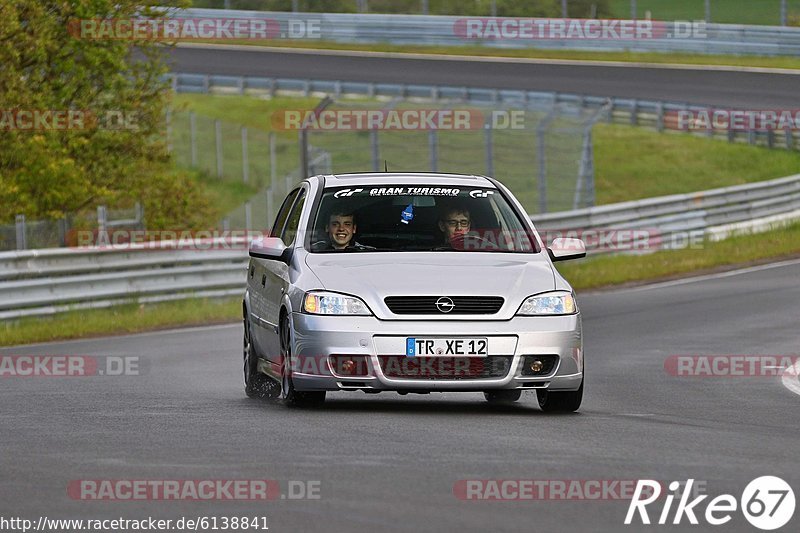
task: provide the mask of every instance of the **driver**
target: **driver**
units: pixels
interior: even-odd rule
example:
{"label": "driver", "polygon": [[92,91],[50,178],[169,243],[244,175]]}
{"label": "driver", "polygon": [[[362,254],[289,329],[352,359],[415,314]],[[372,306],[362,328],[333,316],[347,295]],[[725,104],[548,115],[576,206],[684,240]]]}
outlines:
{"label": "driver", "polygon": [[329,217],[325,230],[327,239],[316,242],[312,246],[313,251],[338,250],[336,251],[351,250],[366,250],[372,248],[361,244],[353,240],[357,230],[355,214],[351,212],[339,211],[334,211]]}

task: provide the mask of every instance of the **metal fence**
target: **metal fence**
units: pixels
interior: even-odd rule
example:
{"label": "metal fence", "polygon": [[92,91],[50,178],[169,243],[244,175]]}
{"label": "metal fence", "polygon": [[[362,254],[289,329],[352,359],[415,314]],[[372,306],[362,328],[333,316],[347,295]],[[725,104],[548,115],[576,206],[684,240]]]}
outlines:
{"label": "metal fence", "polygon": [[98,206],[96,217],[88,214],[73,214],[57,220],[28,220],[25,215],[21,214],[16,215],[14,224],[8,225],[0,225],[0,250],[21,250],[70,246],[76,245],[76,232],[82,230],[100,231],[114,229],[144,230],[144,211],[140,203],[136,203],[133,208],[125,209],[109,209],[105,206]]}
{"label": "metal fence", "polygon": [[314,28],[314,32],[297,36],[297,40],[318,40],[354,44],[376,44],[451,46],[478,45],[495,48],[516,49],[532,48],[607,51],[657,52],[781,56],[800,56],[800,28],[775,26],[704,23],[702,28],[689,27],[683,22],[658,22],[648,38],[473,38],[467,37],[462,28],[465,24],[465,16],[389,15],[338,13],[303,13],[198,9],[188,9],[174,13],[176,19],[227,18],[244,18],[267,19],[281,26],[282,32],[276,39],[287,33],[284,29],[292,27]]}
{"label": "metal fence", "polygon": [[178,165],[198,169],[212,176],[229,181],[239,181],[257,186],[265,186],[276,181],[278,177],[289,173],[297,166],[298,152],[296,140],[259,129],[254,129],[190,112],[170,112],[169,119],[169,142],[174,159]]}
{"label": "metal fence", "polygon": [[[299,168],[263,187],[243,204],[225,215],[221,224],[223,230],[236,229],[251,229],[262,230],[271,226],[277,215],[277,210],[286,196],[305,176],[301,176]],[[309,154],[308,169],[308,175],[327,174],[331,172],[331,156],[325,151],[310,145],[307,149]]]}
{"label": "metal fence", "polygon": [[[455,130],[420,129],[414,130],[375,129],[369,130],[319,130],[268,133],[252,128],[247,129],[191,114],[174,114],[170,129],[173,149],[179,163],[204,168],[222,178],[256,182],[262,187],[249,201],[225,217],[223,228],[264,228],[273,220],[278,205],[293,184],[306,175],[371,171],[423,171],[465,173],[483,172],[501,177],[530,212],[544,212],[578,208],[594,205],[594,177],[592,127],[603,115],[603,109],[579,108],[574,105],[530,102],[526,107],[520,101],[509,103],[470,102],[469,107],[460,99],[450,100],[440,96],[435,100],[377,96],[369,101],[333,101],[326,111],[334,113],[364,111],[397,112],[456,111],[479,116],[478,127]],[[269,144],[271,157],[262,156],[255,167],[252,153],[255,136],[270,141],[258,143],[262,147]],[[512,112],[516,121],[515,127],[509,127]],[[208,146],[205,160],[199,155]],[[270,171],[258,174],[259,167]]]}
{"label": "metal fence", "polygon": [[[222,229],[243,229],[264,228],[271,223],[281,202],[295,184],[306,176],[301,177],[301,144],[297,132],[279,134],[257,128],[250,128],[190,112],[181,111],[169,113],[168,140],[171,152],[177,164],[185,167],[198,169],[219,180],[230,182],[236,181],[253,186],[257,190],[248,201],[225,215],[220,223]],[[319,173],[331,172],[330,156],[313,146],[307,148],[312,163],[309,170]],[[265,115],[265,124],[269,118]]]}
{"label": "metal fence", "polygon": [[[519,199],[529,212],[548,212],[594,205],[593,150],[591,132],[597,113],[586,113],[572,106],[560,105],[540,110],[527,110],[512,106],[468,106],[440,101],[438,105],[394,99],[380,107],[383,113],[436,109],[473,114],[479,127],[460,130],[442,129],[403,130],[377,129],[354,131],[308,131],[308,143],[330,154],[332,173],[371,171],[424,171],[472,174],[478,172],[500,177]],[[325,111],[376,109],[374,105],[336,102]],[[508,117],[515,112],[519,128],[491,123],[499,117]],[[590,164],[581,164],[584,159]]]}
{"label": "metal fence", "polygon": [[336,99],[353,97],[360,98],[423,100],[451,102],[456,101],[479,105],[512,106],[536,110],[546,110],[559,105],[573,106],[590,113],[607,106],[608,112],[604,115],[609,122],[650,128],[660,131],[670,130],[694,135],[723,139],[733,143],[743,143],[773,148],[800,149],[800,133],[793,128],[773,130],[693,129],[679,126],[677,118],[681,112],[697,113],[712,112],[715,108],[724,109],[729,106],[701,106],[687,103],[593,96],[568,93],[411,84],[394,84],[324,80],[271,78],[240,76],[222,76],[181,73],[169,74],[173,90],[186,93],[241,94],[271,97],[279,95],[318,97],[329,95]]}

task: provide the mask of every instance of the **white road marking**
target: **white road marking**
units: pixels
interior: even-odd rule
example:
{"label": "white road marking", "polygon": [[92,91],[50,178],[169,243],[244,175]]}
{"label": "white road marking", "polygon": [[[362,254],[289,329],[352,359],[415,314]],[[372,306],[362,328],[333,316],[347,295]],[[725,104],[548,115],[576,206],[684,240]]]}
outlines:
{"label": "white road marking", "polygon": [[680,285],[702,281],[720,279],[749,273],[796,265],[800,264],[800,259],[793,259],[784,261],[727,271],[675,280],[654,283],[646,285],[613,291],[601,291],[604,292],[632,292],[650,290]]}
{"label": "white road marking", "polygon": [[794,69],[740,66],[636,62],[597,60],[581,60],[509,57],[414,53],[400,52],[386,52],[305,48],[203,43],[178,43],[177,47],[186,48],[212,49],[259,52],[327,55],[353,57],[367,57],[448,61],[461,61],[495,63],[534,64],[573,66],[598,66],[636,68],[652,68],[678,70],[738,72],[766,73],[771,74],[800,75],[800,70]]}
{"label": "white road marking", "polygon": [[787,389],[796,394],[800,395],[800,359],[795,364],[785,369],[782,375],[782,383]]}

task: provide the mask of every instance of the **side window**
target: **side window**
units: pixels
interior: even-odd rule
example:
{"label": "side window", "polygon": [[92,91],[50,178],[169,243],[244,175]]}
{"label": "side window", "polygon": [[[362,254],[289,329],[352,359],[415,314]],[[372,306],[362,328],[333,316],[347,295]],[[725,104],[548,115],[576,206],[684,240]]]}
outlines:
{"label": "side window", "polygon": [[281,237],[286,246],[289,247],[293,244],[296,237],[302,212],[304,204],[306,198],[304,189],[303,191],[301,191],[289,216],[288,221]]}
{"label": "side window", "polygon": [[270,233],[271,238],[279,236],[289,215],[290,210],[299,191],[299,189],[293,191],[287,196],[282,205],[277,216],[274,224]]}

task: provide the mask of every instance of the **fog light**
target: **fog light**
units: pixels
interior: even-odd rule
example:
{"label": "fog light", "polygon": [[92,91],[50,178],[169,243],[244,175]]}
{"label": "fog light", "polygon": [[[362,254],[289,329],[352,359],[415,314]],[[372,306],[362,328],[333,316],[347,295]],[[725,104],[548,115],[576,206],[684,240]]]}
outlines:
{"label": "fog light", "polygon": [[556,355],[526,355],[522,366],[521,373],[524,376],[543,376],[551,374],[555,369],[558,363],[559,357]]}
{"label": "fog light", "polygon": [[368,356],[360,355],[331,355],[329,363],[330,369],[335,375],[351,377],[352,376],[366,376],[369,374],[367,360]]}

